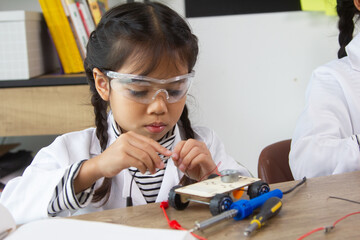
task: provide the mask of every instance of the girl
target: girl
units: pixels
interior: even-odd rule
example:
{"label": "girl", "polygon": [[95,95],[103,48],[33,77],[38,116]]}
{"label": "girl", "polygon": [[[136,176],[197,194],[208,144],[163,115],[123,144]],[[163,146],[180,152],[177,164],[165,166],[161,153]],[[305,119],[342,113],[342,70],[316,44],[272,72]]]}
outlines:
{"label": "girl", "polygon": [[292,141],[291,151],[289,157],[290,165],[294,178],[299,179],[304,176],[313,177],[360,170],[360,151],[359,151],[360,139],[360,34],[352,39],[354,28],[354,17],[358,17],[360,12],[360,0],[337,0],[337,10],[339,17],[339,22],[338,26],[340,31],[339,37],[340,49],[338,52],[339,59],[320,67],[314,72],[306,93],[307,102],[305,109],[298,121]]}
{"label": "girl", "polygon": [[237,169],[244,175],[249,175],[246,169],[240,166],[226,154],[223,146],[213,131],[202,127],[191,127],[185,102],[187,93],[192,81],[198,50],[197,40],[184,20],[170,8],[158,3],[130,3],[113,8],[106,13],[91,36],[87,48],[87,55],[85,62],[86,73],[92,94],[91,102],[94,107],[96,127],[60,136],[49,146],[39,151],[32,164],[26,170],[22,177],[17,178],[8,183],[2,195],[1,203],[9,209],[18,223],[51,216],[68,216],[74,213],[88,212],[123,207],[134,204],[138,205],[166,200],[170,189],[181,182],[186,184],[192,181],[199,181],[220,169]]}

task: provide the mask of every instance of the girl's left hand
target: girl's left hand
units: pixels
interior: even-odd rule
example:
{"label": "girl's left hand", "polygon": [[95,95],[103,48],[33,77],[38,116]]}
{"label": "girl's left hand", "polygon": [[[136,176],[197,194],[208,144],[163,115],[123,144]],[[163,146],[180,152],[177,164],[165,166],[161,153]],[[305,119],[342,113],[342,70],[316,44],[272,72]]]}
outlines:
{"label": "girl's left hand", "polygon": [[194,139],[187,139],[189,140],[179,142],[175,147],[173,151],[172,158],[176,166],[186,175],[192,179],[199,181],[205,178],[216,170],[216,166],[213,160],[210,152],[207,147],[205,143]]}

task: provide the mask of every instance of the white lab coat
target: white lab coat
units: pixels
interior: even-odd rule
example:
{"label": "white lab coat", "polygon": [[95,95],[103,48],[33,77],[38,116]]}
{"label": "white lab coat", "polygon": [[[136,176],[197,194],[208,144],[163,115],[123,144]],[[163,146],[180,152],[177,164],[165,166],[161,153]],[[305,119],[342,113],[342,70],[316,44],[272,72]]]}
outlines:
{"label": "white lab coat", "polygon": [[[9,209],[18,224],[34,220],[48,217],[48,206],[50,201],[53,196],[55,188],[63,176],[66,169],[73,163],[88,159],[100,154],[100,146],[93,127],[82,131],[69,133],[57,138],[51,145],[40,150],[34,159],[32,163],[26,170],[22,176],[14,179],[7,184],[2,194],[0,201],[3,205]],[[211,153],[216,165],[221,161],[219,166],[219,170],[228,169],[238,169],[244,176],[249,176],[249,172],[228,155],[226,153],[223,145],[213,131],[203,127],[194,127],[196,139],[205,142]],[[131,179],[131,175],[128,170],[123,170],[118,175],[113,178],[111,193],[108,202],[99,208],[99,203],[95,204],[91,203],[84,208],[76,212],[78,214],[116,208],[121,208],[126,206],[126,199],[129,195]],[[156,202],[167,200],[169,190],[180,182],[183,173],[175,167],[173,161],[169,159],[161,187]],[[132,197],[134,206],[138,205],[147,204],[137,184],[132,184]],[[177,126],[175,130],[176,137],[173,147],[183,138],[184,132]],[[113,130],[109,127],[109,145],[115,141],[116,137]],[[60,216],[67,216],[74,214],[69,211],[63,211]],[[101,185],[102,179],[96,183],[95,188]]]}
{"label": "white lab coat", "polygon": [[298,121],[292,140],[291,149],[289,156],[289,161],[292,172],[295,179],[299,179],[305,176],[312,177],[329,175],[352,171],[360,170],[360,158],[359,145],[355,136],[360,134],[360,33],[347,45],[346,49],[348,56],[341,59],[338,59],[316,69],[313,74],[306,92],[306,106]]}

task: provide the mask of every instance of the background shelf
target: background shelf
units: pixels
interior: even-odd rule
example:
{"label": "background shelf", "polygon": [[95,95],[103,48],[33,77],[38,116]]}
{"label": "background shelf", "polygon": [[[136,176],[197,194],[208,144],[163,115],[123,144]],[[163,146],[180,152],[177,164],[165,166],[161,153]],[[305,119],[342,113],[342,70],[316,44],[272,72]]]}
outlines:
{"label": "background shelf", "polygon": [[82,74],[52,74],[44,75],[37,77],[29,79],[23,80],[18,80],[0,81],[0,88],[8,88],[27,87],[31,87],[52,86],[56,86],[79,85],[86,85],[87,81],[86,77],[84,73],[80,73]]}

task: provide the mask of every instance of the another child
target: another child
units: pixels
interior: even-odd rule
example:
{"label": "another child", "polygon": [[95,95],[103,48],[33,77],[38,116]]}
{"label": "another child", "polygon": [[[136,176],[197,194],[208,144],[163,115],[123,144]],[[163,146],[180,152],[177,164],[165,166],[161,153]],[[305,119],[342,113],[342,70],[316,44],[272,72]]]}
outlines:
{"label": "another child", "polygon": [[193,68],[197,59],[198,49],[197,40],[184,20],[171,9],[159,3],[149,3],[132,3],[121,5],[110,10],[105,14],[95,30],[90,36],[85,63],[86,72],[92,94],[91,102],[94,107],[96,128],[66,134],[57,138],[51,145],[41,150],[21,177],[16,178],[9,182],[2,194],[1,203],[9,209],[18,223],[22,223],[50,216],[68,216],[76,212],[80,213],[123,207],[127,206],[127,198],[132,199],[134,205],[158,202],[168,199],[169,190],[180,182],[199,181],[220,169],[237,169],[244,175],[249,175],[248,171],[226,154],[224,147],[213,131],[203,127],[192,127],[188,118],[188,112],[185,101],[194,73]]}
{"label": "another child", "polygon": [[299,179],[304,176],[311,177],[329,175],[352,171],[360,170],[360,92],[360,37],[359,33],[353,40],[354,22],[354,17],[358,18],[360,11],[360,0],[337,0],[337,10],[339,17],[339,28],[340,32],[339,37],[340,49],[338,52],[338,59],[316,69],[309,84],[306,94],[306,105],[304,110],[298,121],[292,141],[291,151],[289,157],[290,166],[295,179]]}

